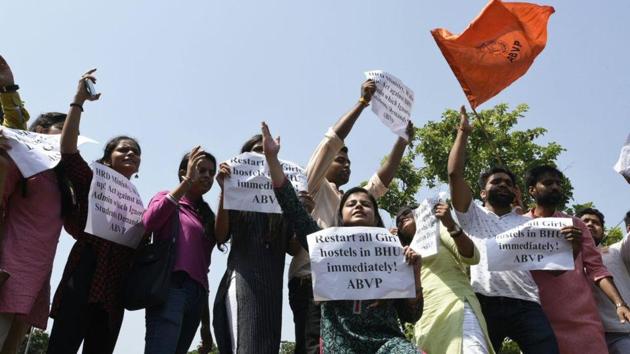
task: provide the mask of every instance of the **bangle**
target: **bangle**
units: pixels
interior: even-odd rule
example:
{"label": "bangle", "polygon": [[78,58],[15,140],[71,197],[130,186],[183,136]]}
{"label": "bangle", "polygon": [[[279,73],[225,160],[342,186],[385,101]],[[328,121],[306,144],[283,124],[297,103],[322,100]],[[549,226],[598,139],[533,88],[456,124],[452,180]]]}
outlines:
{"label": "bangle", "polygon": [[369,106],[369,101],[362,96],[362,97],[359,98],[359,103],[364,106],[366,107]]}
{"label": "bangle", "polygon": [[193,184],[190,178],[186,176],[183,176],[182,179],[182,181],[187,183],[189,187],[192,187],[192,183]]}
{"label": "bangle", "polygon": [[83,106],[79,103],[74,102],[70,104],[70,107],[75,107],[80,109],[82,113],[84,111]]}
{"label": "bangle", "polygon": [[624,302],[620,302],[622,303],[615,303],[615,308],[617,309],[621,307],[625,307],[628,308],[628,305]]}
{"label": "bangle", "polygon": [[176,205],[180,204],[179,203],[177,199],[170,193],[169,192],[166,196],[167,199]]}
{"label": "bangle", "polygon": [[463,234],[463,230],[456,224],[454,229],[452,230],[447,230],[452,238],[456,238],[462,235]]}

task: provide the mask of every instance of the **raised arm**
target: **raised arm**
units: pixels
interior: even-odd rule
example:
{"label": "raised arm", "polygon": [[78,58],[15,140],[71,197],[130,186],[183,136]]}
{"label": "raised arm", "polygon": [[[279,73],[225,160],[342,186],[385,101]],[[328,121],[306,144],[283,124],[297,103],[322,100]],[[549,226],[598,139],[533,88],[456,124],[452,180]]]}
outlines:
{"label": "raised arm", "polygon": [[[0,120],[3,126],[8,128],[25,130],[27,128],[26,123],[29,118],[28,112],[24,107],[23,103],[17,91],[19,86],[15,85],[12,69],[0,54]],[[22,177],[17,168],[11,168],[12,163],[7,151],[11,149],[8,139],[2,134],[2,127],[0,127],[0,219],[4,212],[3,207],[12,193],[15,185]],[[0,220],[0,227],[3,221]],[[2,235],[0,235],[0,240],[2,239]]]}
{"label": "raised arm", "polygon": [[26,130],[27,128],[26,124],[29,118],[28,112],[24,107],[23,103],[17,91],[19,86],[15,85],[13,74],[11,68],[2,56],[0,56],[0,107],[3,113],[2,121],[2,125],[8,128]]}
{"label": "raised arm", "polygon": [[318,193],[321,183],[325,177],[328,170],[339,151],[344,145],[343,141],[347,136],[363,110],[369,103],[376,89],[375,83],[371,80],[366,80],[361,87],[361,97],[358,103],[347,113],[338,120],[332,128],[328,130],[323,139],[314,151],[309,160],[306,169],[306,174],[308,185],[308,192],[314,196]]}
{"label": "raised arm", "polygon": [[[303,206],[306,212],[310,215],[314,208],[315,202],[311,195],[306,191],[298,191],[298,198]],[[300,242],[296,236],[293,229],[293,234],[290,238],[288,242],[287,253],[291,255],[291,256],[295,256],[301,252],[302,246]]]}
{"label": "raised arm", "polygon": [[261,129],[263,140],[263,148],[267,163],[270,173],[272,182],[275,186],[279,186],[283,184],[285,177],[282,167],[279,161],[277,156],[280,149],[280,137],[273,139],[270,133],[269,128],[265,122],[261,122]]}
{"label": "raised arm", "polygon": [[220,188],[219,201],[218,209],[216,218],[215,223],[215,239],[218,244],[222,244],[226,242],[228,238],[229,230],[229,211],[223,208],[224,191],[224,182],[225,178],[229,178],[231,171],[230,167],[226,162],[222,162],[219,167],[216,178],[218,184]]}
{"label": "raised arm", "polygon": [[451,193],[453,206],[458,212],[466,212],[472,200],[472,193],[470,188],[464,178],[464,174],[465,154],[468,136],[473,129],[469,123],[467,114],[464,106],[460,107],[460,123],[454,144],[450,152],[447,166],[448,172],[449,185]]}
{"label": "raised arm", "polygon": [[292,186],[288,181],[285,176],[280,163],[277,157],[280,147],[280,138],[273,139],[270,133],[268,126],[263,121],[262,125],[263,145],[264,152],[274,188],[275,194],[282,209],[284,217],[292,222],[295,230],[296,238],[304,248],[308,250],[308,245],[306,240],[306,236],[311,233],[318,231],[320,229],[299,200]]}
{"label": "raised arm", "polygon": [[199,146],[195,146],[192,150],[189,155],[188,161],[185,173],[182,177],[182,172],[180,169],[180,176],[181,182],[168,194],[176,201],[178,201],[190,190],[194,183],[198,181],[199,177],[198,166],[201,160],[205,158],[205,151]]}
{"label": "raised arm", "polygon": [[150,201],[148,206],[143,215],[143,221],[146,231],[155,231],[160,229],[166,225],[172,217],[173,213],[177,212],[177,208],[179,201],[190,189],[194,183],[198,180],[199,176],[197,167],[201,159],[204,159],[204,152],[199,145],[192,150],[189,156],[188,162],[185,173],[179,170],[181,182],[171,191],[167,193],[161,192]]}
{"label": "raised arm", "polygon": [[368,105],[376,89],[376,83],[370,79],[364,82],[361,87],[361,96],[358,102],[353,106],[351,110],[344,115],[337,121],[333,127],[333,130],[340,139],[343,140],[347,137],[356,121],[362,112]]}
{"label": "raised arm", "polygon": [[471,259],[475,254],[475,247],[472,241],[453,219],[448,204],[444,203],[438,203],[434,209],[435,216],[440,220],[451,236],[456,245],[459,255],[464,258]]}
{"label": "raised arm", "polygon": [[380,179],[384,186],[388,187],[394,177],[399,166],[406,147],[412,143],[415,130],[412,122],[410,120],[407,126],[407,135],[409,138],[409,140],[399,137],[393,147],[387,159],[378,171],[377,173]]}
{"label": "raised arm", "polygon": [[79,81],[76,94],[73,101],[70,105],[69,112],[65,121],[61,135],[60,150],[62,154],[72,154],[78,152],[77,145],[81,114],[83,111],[83,104],[87,101],[94,101],[99,99],[101,94],[100,93],[92,96],[87,92],[85,80],[90,80],[95,84],[96,78],[92,75],[97,69],[92,69],[83,75]]}

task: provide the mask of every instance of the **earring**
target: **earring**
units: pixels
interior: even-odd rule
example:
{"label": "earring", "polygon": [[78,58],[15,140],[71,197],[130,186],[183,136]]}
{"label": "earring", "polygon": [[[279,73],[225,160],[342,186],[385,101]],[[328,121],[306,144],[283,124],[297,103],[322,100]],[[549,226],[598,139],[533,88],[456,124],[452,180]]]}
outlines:
{"label": "earring", "polygon": [[139,178],[139,173],[136,173],[134,178],[137,179]]}

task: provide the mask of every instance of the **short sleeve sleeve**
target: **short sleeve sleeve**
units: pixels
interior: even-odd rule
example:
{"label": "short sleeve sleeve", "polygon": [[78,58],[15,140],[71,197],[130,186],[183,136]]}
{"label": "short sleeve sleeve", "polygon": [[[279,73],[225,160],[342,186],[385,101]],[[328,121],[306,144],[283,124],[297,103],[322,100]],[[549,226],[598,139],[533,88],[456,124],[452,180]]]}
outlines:
{"label": "short sleeve sleeve", "polygon": [[387,192],[388,188],[384,185],[377,173],[371,176],[365,187],[366,191],[367,190],[377,199],[383,196]]}

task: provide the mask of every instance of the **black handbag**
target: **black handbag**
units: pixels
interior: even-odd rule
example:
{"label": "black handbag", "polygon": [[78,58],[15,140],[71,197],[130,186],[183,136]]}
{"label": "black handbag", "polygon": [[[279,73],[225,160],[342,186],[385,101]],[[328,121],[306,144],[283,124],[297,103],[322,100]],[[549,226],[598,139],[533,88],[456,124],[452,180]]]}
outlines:
{"label": "black handbag", "polygon": [[152,237],[153,242],[143,244],[138,248],[134,257],[133,264],[127,277],[124,289],[123,300],[125,309],[132,311],[151,307],[163,304],[166,300],[170,284],[170,280],[174,265],[176,256],[176,242],[178,237],[180,224],[179,215],[179,208],[177,208],[171,221],[170,239],[156,242],[153,234]]}

